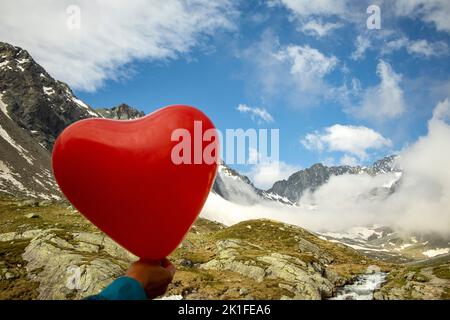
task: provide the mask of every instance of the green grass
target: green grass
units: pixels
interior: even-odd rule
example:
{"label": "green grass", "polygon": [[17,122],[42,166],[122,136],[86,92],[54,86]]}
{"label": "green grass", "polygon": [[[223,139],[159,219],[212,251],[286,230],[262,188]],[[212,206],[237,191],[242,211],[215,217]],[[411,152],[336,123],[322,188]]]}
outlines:
{"label": "green grass", "polygon": [[433,274],[439,278],[443,279],[450,280],[450,266],[448,265],[444,265],[442,266],[441,266],[433,268]]}
{"label": "green grass", "polygon": [[9,242],[0,242],[0,261],[4,262],[0,265],[0,269],[6,269],[15,275],[15,278],[7,280],[3,278],[0,282],[0,300],[24,300],[35,299],[38,295],[37,289],[38,287],[38,283],[30,281],[27,276],[25,268],[26,263],[22,258],[22,254],[29,243],[29,241],[14,241],[13,243]]}
{"label": "green grass", "polygon": [[441,299],[446,300],[450,300],[450,288],[446,288],[444,292],[441,296]]}
{"label": "green grass", "polygon": [[242,222],[217,232],[213,235],[217,240],[232,239],[237,239],[244,240],[263,247],[270,251],[295,256],[306,262],[314,262],[316,260],[310,252],[301,253],[299,250],[299,240],[303,239],[318,247],[319,251],[319,255],[326,254],[333,256],[335,263],[358,263],[362,260],[370,261],[370,260],[351,248],[322,240],[313,234],[301,228],[265,219],[253,220]]}

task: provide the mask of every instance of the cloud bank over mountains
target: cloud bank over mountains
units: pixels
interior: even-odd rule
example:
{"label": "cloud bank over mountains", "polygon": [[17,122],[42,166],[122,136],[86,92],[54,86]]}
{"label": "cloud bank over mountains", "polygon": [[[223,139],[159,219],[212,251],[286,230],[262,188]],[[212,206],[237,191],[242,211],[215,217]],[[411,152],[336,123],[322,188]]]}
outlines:
{"label": "cloud bank over mountains", "polygon": [[403,172],[398,186],[395,192],[386,198],[367,197],[374,189],[389,185],[398,179],[395,173],[388,173],[375,176],[370,176],[366,174],[334,176],[329,181],[314,192],[310,192],[304,195],[296,207],[269,202],[252,205],[241,205],[229,202],[213,193],[208,199],[201,216],[228,224],[232,224],[241,221],[263,217],[282,221],[306,227],[316,231],[330,230],[337,231],[356,226],[375,224],[394,226],[398,230],[407,232],[434,233],[450,236],[450,171],[448,167],[450,160],[450,149],[444,148],[450,140],[450,99],[445,99],[435,107],[432,119],[428,123],[428,133],[399,154],[398,163]]}

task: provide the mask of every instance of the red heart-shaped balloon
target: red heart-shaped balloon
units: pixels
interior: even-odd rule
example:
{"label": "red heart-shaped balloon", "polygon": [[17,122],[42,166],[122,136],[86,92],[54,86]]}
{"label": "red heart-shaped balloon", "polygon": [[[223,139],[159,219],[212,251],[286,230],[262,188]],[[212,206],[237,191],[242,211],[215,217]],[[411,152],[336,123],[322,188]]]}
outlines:
{"label": "red heart-shaped balloon", "polygon": [[[179,105],[163,108],[137,120],[124,121],[94,118],[78,121],[64,130],[55,142],[52,158],[52,164],[56,181],[67,198],[84,216],[119,244],[134,254],[145,259],[161,259],[168,255],[178,246],[203,207],[214,180],[217,168],[218,147],[219,143],[217,134],[212,139],[209,133],[207,138],[205,132],[216,131],[213,124],[204,113],[192,107]],[[214,160],[200,159],[199,152],[213,149]],[[176,150],[185,161],[179,165],[180,159],[174,161],[173,156]],[[184,149],[180,152],[181,141],[192,150]],[[191,164],[186,160],[192,156]]]}

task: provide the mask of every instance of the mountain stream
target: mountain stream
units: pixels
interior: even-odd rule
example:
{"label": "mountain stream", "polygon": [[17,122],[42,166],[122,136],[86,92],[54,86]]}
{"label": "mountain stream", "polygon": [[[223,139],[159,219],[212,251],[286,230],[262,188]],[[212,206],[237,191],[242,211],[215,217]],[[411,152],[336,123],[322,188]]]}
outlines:
{"label": "mountain stream", "polygon": [[373,273],[365,274],[358,277],[356,281],[352,284],[348,284],[338,288],[336,297],[331,298],[331,300],[372,300],[374,291],[379,288],[386,278],[387,274],[383,272],[375,272]]}

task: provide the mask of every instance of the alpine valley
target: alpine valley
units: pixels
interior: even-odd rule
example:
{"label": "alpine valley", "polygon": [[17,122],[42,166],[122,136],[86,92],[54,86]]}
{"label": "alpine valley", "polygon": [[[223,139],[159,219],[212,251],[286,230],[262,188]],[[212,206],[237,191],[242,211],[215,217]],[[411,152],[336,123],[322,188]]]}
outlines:
{"label": "alpine valley", "polygon": [[[301,210],[315,214],[318,207],[313,195],[330,181],[339,177],[356,176],[380,177],[381,183],[357,196],[366,201],[384,201],[396,193],[403,180],[404,173],[395,155],[389,155],[368,166],[327,166],[320,163],[294,173],[288,179],[275,182],[271,188],[264,190],[255,187],[250,179],[222,162],[204,211],[195,223],[179,248],[169,257],[176,265],[178,271],[164,299],[450,299],[450,240],[438,234],[409,232],[392,225],[363,224],[342,229],[310,228],[302,224],[257,214],[249,220],[240,210],[269,207],[273,210]],[[52,78],[24,49],[0,41],[0,299],[79,299],[98,292],[126,270],[129,263],[137,259],[95,228],[65,200],[53,178],[50,157],[54,141],[64,128],[78,120],[95,117],[126,120],[142,117],[144,113],[124,103],[114,107],[93,108],[77,98],[68,85]],[[229,205],[229,215],[215,214],[213,203]]]}

